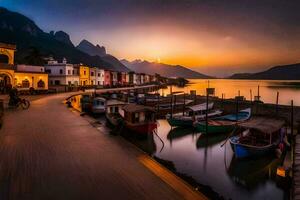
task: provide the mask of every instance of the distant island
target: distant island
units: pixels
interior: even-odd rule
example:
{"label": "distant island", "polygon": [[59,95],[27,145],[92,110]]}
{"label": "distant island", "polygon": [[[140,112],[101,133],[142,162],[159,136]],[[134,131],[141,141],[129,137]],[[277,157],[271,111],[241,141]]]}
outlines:
{"label": "distant island", "polygon": [[266,80],[300,80],[300,63],[295,64],[285,65],[280,66],[276,66],[269,69],[268,70],[256,73],[237,73],[227,78],[232,79],[241,79]]}

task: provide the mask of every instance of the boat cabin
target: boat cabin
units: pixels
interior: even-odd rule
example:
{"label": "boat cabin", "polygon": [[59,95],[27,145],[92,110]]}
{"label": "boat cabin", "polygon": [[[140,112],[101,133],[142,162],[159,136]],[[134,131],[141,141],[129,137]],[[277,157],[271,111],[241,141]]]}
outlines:
{"label": "boat cabin", "polygon": [[123,108],[127,103],[125,102],[113,99],[112,100],[108,100],[106,103],[106,114],[118,114],[122,116],[123,118],[124,116],[124,112]]}
{"label": "boat cabin", "polygon": [[123,107],[124,113],[124,117],[125,121],[130,123],[133,124],[140,124],[144,123],[155,122],[155,110],[151,107],[135,104],[128,104]]}
{"label": "boat cabin", "polygon": [[105,113],[105,107],[106,99],[102,97],[96,97],[93,99],[92,112],[92,113],[96,114]]}
{"label": "boat cabin", "polygon": [[243,123],[240,123],[239,126],[241,128],[240,135],[239,143],[254,146],[263,146],[272,144],[278,142],[278,141],[280,137],[280,131],[282,127],[283,127],[285,123],[284,120],[276,119],[261,117],[255,117]]}
{"label": "boat cabin", "polygon": [[[187,110],[184,114],[187,116],[202,115],[204,115],[207,111],[207,104],[205,103],[201,103],[203,104],[198,104],[193,106],[189,106]],[[208,111],[212,109],[214,104],[215,103],[208,103]]]}

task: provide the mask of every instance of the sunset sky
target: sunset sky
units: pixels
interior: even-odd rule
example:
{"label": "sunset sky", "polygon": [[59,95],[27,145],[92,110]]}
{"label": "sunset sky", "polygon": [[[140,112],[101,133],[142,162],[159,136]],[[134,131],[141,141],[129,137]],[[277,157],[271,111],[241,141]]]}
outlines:
{"label": "sunset sky", "polygon": [[0,0],[0,5],[12,10],[24,14],[32,19],[46,32],[53,30],[62,30],[70,34],[73,43],[77,45],[83,38],[97,44],[104,45],[109,53],[121,59],[124,58],[129,60],[142,59],[153,61],[159,60],[164,63],[184,65],[198,71],[213,75],[224,76],[236,72],[261,71],[274,65],[300,62],[300,1],[268,0],[237,0],[181,0],[93,0],[42,0],[38,1],[30,0]]}

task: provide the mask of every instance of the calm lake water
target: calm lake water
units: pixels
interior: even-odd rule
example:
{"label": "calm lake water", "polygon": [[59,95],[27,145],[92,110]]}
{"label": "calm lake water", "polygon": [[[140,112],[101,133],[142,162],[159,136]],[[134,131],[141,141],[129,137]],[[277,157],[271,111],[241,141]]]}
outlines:
{"label": "calm lake water", "polygon": [[[195,133],[192,129],[171,128],[166,120],[158,120],[159,126],[158,125],[157,135],[154,134],[146,140],[139,140],[135,138],[128,138],[151,155],[164,160],[171,161],[174,165],[176,172],[192,177],[198,183],[202,185],[208,186],[215,192],[226,199],[243,200],[263,199],[278,200],[289,199],[289,188],[280,181],[276,175],[276,169],[282,163],[282,158],[278,159],[273,155],[261,158],[239,160],[235,159],[234,154],[228,141],[222,146],[226,140],[228,134],[221,134],[208,136],[204,137],[201,133]],[[279,81],[218,80],[210,80],[210,87],[216,87],[216,96],[221,97],[224,92],[227,98],[231,98],[238,95],[238,91],[249,100],[250,98],[250,88],[255,96],[257,92],[257,86],[260,85],[260,90],[261,100],[267,103],[275,103],[277,90],[280,94],[279,99],[279,103],[288,105],[293,98],[294,104],[300,106],[300,82],[290,81],[285,82]],[[207,86],[207,80],[190,80],[191,84],[184,88],[179,88],[173,87],[173,91],[184,91],[197,90],[197,94],[205,94],[205,89]],[[160,93],[168,94],[170,89],[165,89]],[[104,123],[105,118],[103,116],[98,119]]]}
{"label": "calm lake water", "polygon": [[[286,105],[290,105],[292,100],[294,100],[294,105],[300,106],[300,81],[277,81],[269,80],[271,81],[263,80],[240,80],[218,79],[210,79],[209,82],[209,87],[215,88],[215,95],[222,98],[222,93],[225,94],[225,98],[232,98],[238,96],[238,92],[240,89],[240,95],[245,97],[248,100],[250,100],[250,90],[252,90],[252,98],[257,95],[258,85],[260,86],[260,92],[261,100],[267,103],[276,103],[277,90],[279,93],[279,104]],[[196,90],[198,95],[205,95],[205,90],[208,86],[208,80],[198,79],[189,79],[190,83],[187,87],[183,88],[173,87],[173,91],[183,91],[187,93],[191,90]],[[165,95],[170,93],[170,88],[159,91],[160,93]]]}
{"label": "calm lake water", "polygon": [[227,138],[227,134],[222,134],[204,137],[199,133],[193,133],[193,130],[178,128],[172,129],[166,120],[159,120],[158,134],[159,138],[154,134],[153,137],[155,145],[155,149],[151,151],[151,144],[149,147],[149,152],[153,151],[152,154],[159,158],[173,162],[177,172],[185,174],[194,178],[199,184],[210,186],[212,190],[218,193],[226,199],[248,200],[252,199],[268,199],[277,200],[288,199],[288,191],[279,186],[282,183],[276,179],[276,169],[282,160],[273,156],[256,159],[249,159],[239,160],[235,159],[233,152],[228,141],[222,148],[221,146]]}

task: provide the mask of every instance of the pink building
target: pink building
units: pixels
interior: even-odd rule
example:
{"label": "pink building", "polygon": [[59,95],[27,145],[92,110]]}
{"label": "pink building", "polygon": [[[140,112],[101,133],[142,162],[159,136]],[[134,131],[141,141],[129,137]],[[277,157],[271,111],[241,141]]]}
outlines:
{"label": "pink building", "polygon": [[105,70],[104,75],[104,86],[111,86],[112,85],[112,81],[111,72],[107,70]]}

